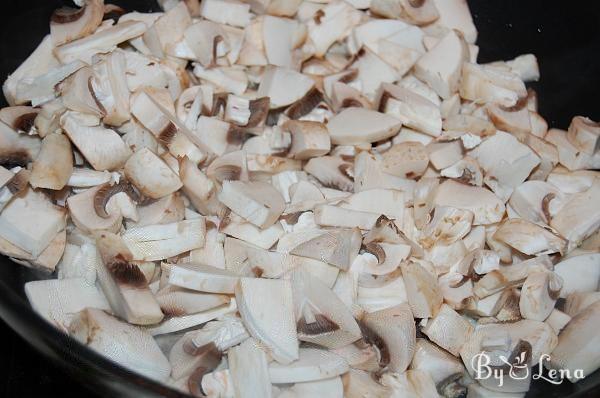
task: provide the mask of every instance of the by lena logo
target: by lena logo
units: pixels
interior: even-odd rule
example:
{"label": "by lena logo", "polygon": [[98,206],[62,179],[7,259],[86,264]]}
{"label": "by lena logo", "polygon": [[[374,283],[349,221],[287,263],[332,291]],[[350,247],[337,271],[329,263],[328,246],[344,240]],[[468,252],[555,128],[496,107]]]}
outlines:
{"label": "by lena logo", "polygon": [[[516,380],[524,380],[530,378],[530,371],[533,380],[541,379],[556,385],[561,384],[566,379],[584,379],[584,373],[582,369],[576,369],[572,371],[568,369],[549,369],[546,376],[544,374],[543,369],[543,364],[551,359],[550,355],[546,354],[541,354],[538,364],[537,369],[529,369],[528,363],[527,352],[522,352],[510,360],[505,356],[499,354],[498,358],[502,363],[502,365],[491,365],[491,359],[487,352],[482,352],[472,357],[471,364],[474,374],[475,380],[484,380],[493,379],[497,381],[499,387],[503,387],[506,377]],[[537,373],[532,372],[537,370]]]}

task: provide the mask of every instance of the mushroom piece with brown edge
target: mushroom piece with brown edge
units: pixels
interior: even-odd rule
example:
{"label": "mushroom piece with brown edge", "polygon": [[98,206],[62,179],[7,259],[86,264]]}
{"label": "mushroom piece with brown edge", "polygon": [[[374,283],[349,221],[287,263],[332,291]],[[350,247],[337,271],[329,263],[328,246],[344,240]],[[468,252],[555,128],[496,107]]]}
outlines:
{"label": "mushroom piece with brown edge", "polygon": [[157,301],[148,287],[148,282],[141,270],[139,263],[134,262],[132,255],[120,236],[107,232],[99,232],[95,241],[102,260],[101,265],[97,270],[100,285],[113,311],[116,315],[130,323],[138,325],[149,325],[159,323],[164,316]]}
{"label": "mushroom piece with brown edge", "polygon": [[285,203],[279,192],[274,189],[272,185],[262,182],[225,181],[221,191],[218,195],[219,200],[226,206],[256,226],[263,228],[267,227],[273,224],[285,209]]}
{"label": "mushroom piece with brown edge", "polygon": [[47,136],[43,139],[41,149],[37,157],[33,163],[31,175],[29,181],[32,187],[37,188],[45,188],[55,190],[61,190],[67,183],[71,175],[73,168],[73,160],[70,142],[65,135],[53,133]]}
{"label": "mushroom piece with brown edge", "polygon": [[50,34],[54,45],[58,46],[66,43],[86,36],[92,33],[101,24],[104,14],[104,0],[86,0],[81,8],[77,9],[69,8],[65,7],[55,10],[50,19]]}
{"label": "mushroom piece with brown edge", "polygon": [[138,151],[129,158],[124,166],[125,176],[139,189],[142,194],[154,199],[158,199],[174,192],[181,188],[182,184],[179,178],[158,156],[148,149],[145,148]]}

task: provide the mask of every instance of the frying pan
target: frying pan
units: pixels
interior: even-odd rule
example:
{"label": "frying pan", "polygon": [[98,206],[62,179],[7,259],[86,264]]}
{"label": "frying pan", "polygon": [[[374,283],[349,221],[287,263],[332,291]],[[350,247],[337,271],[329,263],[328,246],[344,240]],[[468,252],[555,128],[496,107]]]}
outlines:
{"label": "frying pan", "polygon": [[[596,120],[600,119],[599,93],[600,85],[600,2],[575,1],[563,2],[536,0],[468,1],[479,32],[479,63],[512,58],[523,53],[534,53],[539,58],[542,80],[531,85],[538,93],[540,113],[548,122],[551,127],[566,128],[574,115],[584,115]],[[143,377],[132,373],[97,354],[62,334],[32,311],[25,297],[23,287],[25,282],[51,276],[12,263],[8,258],[0,257],[0,316],[29,344],[33,346],[53,363],[59,365],[94,393],[102,396],[149,397],[183,397],[185,396]],[[60,0],[3,0],[2,5],[2,21],[0,25],[0,75],[2,79],[14,70],[33,50],[48,31],[48,22],[53,9],[66,4]],[[527,397],[561,398],[566,397],[600,397],[600,372],[596,372],[577,384],[565,382],[557,386],[540,380],[534,381]],[[146,12],[160,10],[154,0],[116,0],[112,2],[130,10]],[[38,375],[29,374],[28,379],[35,380]],[[0,105],[7,106],[2,97]]]}

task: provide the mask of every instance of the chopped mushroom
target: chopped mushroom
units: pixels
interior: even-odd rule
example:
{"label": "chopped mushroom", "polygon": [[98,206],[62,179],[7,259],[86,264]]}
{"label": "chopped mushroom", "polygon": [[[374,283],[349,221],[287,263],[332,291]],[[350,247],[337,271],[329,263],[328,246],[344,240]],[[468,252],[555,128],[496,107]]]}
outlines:
{"label": "chopped mushroom", "polygon": [[[357,398],[374,397],[522,397],[530,388],[536,364],[553,372],[570,371],[573,383],[599,368],[595,326],[600,298],[600,126],[585,116],[575,116],[566,130],[552,127],[538,112],[544,100],[524,84],[539,79],[540,70],[535,54],[478,64],[477,31],[465,0],[159,0],[163,13],[128,12],[103,0],[74,0],[77,8],[56,10],[49,21],[50,33],[2,85],[9,106],[0,110],[0,253],[43,274],[23,287],[33,309],[57,328],[125,367],[164,385],[164,392],[203,397]],[[485,352],[495,377],[477,378],[475,362]]]}

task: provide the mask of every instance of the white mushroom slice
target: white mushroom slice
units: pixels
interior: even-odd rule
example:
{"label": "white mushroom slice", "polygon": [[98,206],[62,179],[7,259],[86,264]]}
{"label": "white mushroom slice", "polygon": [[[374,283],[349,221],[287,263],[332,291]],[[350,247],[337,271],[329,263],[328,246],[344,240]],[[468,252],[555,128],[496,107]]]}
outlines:
{"label": "white mushroom slice", "polygon": [[168,359],[163,354],[153,338],[143,328],[131,325],[120,321],[101,310],[92,308],[88,308],[76,314],[69,327],[69,334],[83,344],[130,370],[160,382],[166,381],[169,376],[171,369]]}
{"label": "white mushroom slice", "polygon": [[106,56],[103,61],[95,65],[95,70],[98,77],[95,81],[94,91],[95,97],[103,107],[105,115],[103,119],[104,123],[114,126],[120,126],[130,119],[130,93],[127,85],[126,66],[125,55],[119,51],[114,51]]}
{"label": "white mushroom slice", "polygon": [[272,185],[262,182],[225,181],[221,190],[218,195],[219,200],[234,212],[253,224],[261,228],[266,228],[273,224],[285,209],[285,203],[281,195]]}
{"label": "white mushroom slice", "polygon": [[98,171],[86,168],[73,168],[72,172],[70,176],[66,185],[73,187],[82,188],[88,188],[93,187],[107,183],[111,181],[114,176],[110,173],[106,171]]}
{"label": "white mushroom slice", "polygon": [[234,294],[235,287],[239,280],[239,276],[229,271],[224,270],[209,266],[197,264],[180,264],[172,267],[169,273],[169,283],[173,285],[197,291],[212,293]]}
{"label": "white mushroom slice", "polygon": [[139,189],[141,193],[151,198],[158,199],[174,192],[182,187],[182,183],[178,176],[168,166],[168,165],[149,149],[143,148],[131,156],[127,161],[124,167],[125,176]]}
{"label": "white mushroom slice", "polygon": [[413,315],[408,304],[401,304],[397,306],[374,312],[365,314],[361,320],[361,326],[365,340],[376,345],[381,354],[380,362],[380,366],[387,369],[392,372],[401,373],[407,369],[413,356],[416,342],[416,330]]}
{"label": "white mushroom slice", "polygon": [[562,286],[562,278],[556,274],[550,271],[530,273],[524,283],[521,292],[520,301],[519,305],[521,314],[525,319],[529,319],[543,321],[550,315],[560,294]]}
{"label": "white mushroom slice", "polygon": [[198,347],[193,344],[191,340],[196,332],[203,332],[202,329],[198,331],[191,331],[186,333],[179,339],[175,343],[170,349],[168,358],[172,368],[171,373],[171,377],[176,380],[184,379],[185,383],[184,392],[196,394],[196,389],[205,373],[215,369],[220,363],[222,359],[222,353],[215,344],[209,341],[205,344]]}
{"label": "white mushroom slice", "polygon": [[361,191],[343,199],[339,205],[340,207],[357,211],[368,212],[381,215],[382,214],[391,219],[394,219],[398,224],[402,224],[405,205],[405,193],[399,190],[389,189],[372,189]]}
{"label": "white mushroom slice", "polygon": [[223,1],[217,0],[208,0],[201,3],[199,12],[202,17],[208,20],[221,24],[225,24],[238,27],[246,27],[250,22],[251,17],[250,10],[250,5],[234,0],[227,0]]}
{"label": "white mushroom slice", "polygon": [[430,162],[435,169],[440,170],[444,169],[454,164],[463,158],[463,146],[459,140],[455,140],[447,142],[432,142],[428,144],[426,148]]}
{"label": "white mushroom slice", "polygon": [[208,322],[236,312],[237,310],[237,305],[236,300],[232,298],[228,306],[224,306],[190,315],[179,316],[171,317],[156,325],[147,326],[147,330],[154,336],[168,334],[192,328],[196,328],[200,325],[204,324]]}
{"label": "white mushroom slice", "polygon": [[383,171],[396,176],[406,178],[413,178],[423,175],[429,164],[429,157],[424,145],[419,142],[413,142],[409,141],[400,143],[394,145],[383,154]]}
{"label": "white mushroom slice", "polygon": [[[86,115],[68,111],[61,118],[61,124],[66,134],[73,143],[95,170],[113,170],[121,168],[130,156],[131,151],[118,134],[114,131],[98,125],[98,119],[93,120]],[[98,145],[99,141],[103,144]]]}
{"label": "white mushroom slice", "polygon": [[352,169],[352,163],[345,161],[340,157],[334,156],[323,156],[321,157],[316,157],[309,160],[304,167],[304,171],[310,174],[318,180],[323,186],[338,189],[343,191],[352,192],[354,187],[353,181],[348,171]]}
{"label": "white mushroom slice", "polygon": [[358,71],[357,80],[360,81],[360,90],[367,98],[371,99],[375,97],[378,90],[383,83],[392,83],[400,79],[400,75],[394,67],[386,62],[379,56],[367,48],[363,48],[364,51],[358,52],[355,62],[350,66]]}
{"label": "white mushroom slice", "polygon": [[406,287],[409,304],[415,318],[430,318],[435,316],[438,312],[442,303],[443,299],[437,280],[428,270],[418,263],[410,260],[406,262],[403,262],[400,266]]}
{"label": "white mushroom slice", "polygon": [[33,163],[29,182],[33,188],[45,188],[55,190],[61,190],[67,183],[71,175],[73,168],[73,157],[70,142],[66,136],[54,133],[47,136],[43,139],[41,149],[37,157]]}
{"label": "white mushroom slice", "polygon": [[273,396],[268,367],[267,356],[261,347],[259,342],[252,337],[238,346],[231,348],[228,355],[231,379],[235,393],[235,397],[242,398],[250,398],[259,397],[270,398]]}
{"label": "white mushroom slice", "polygon": [[244,70],[235,66],[229,67],[217,67],[209,69],[205,68],[201,64],[196,64],[193,71],[195,76],[212,83],[228,92],[231,92],[237,95],[241,95],[245,92],[248,85],[248,81],[247,76],[244,72]]}
{"label": "white mushroom slice", "polygon": [[231,236],[249,243],[264,249],[268,249],[272,247],[284,233],[281,223],[277,222],[266,228],[260,228],[248,222],[234,213],[230,213],[224,217],[219,227],[220,232],[229,236]]}
{"label": "white mushroom slice", "polygon": [[102,232],[97,234],[96,245],[102,260],[97,270],[98,279],[113,312],[130,323],[138,325],[148,325],[160,322],[163,318],[163,314],[157,301],[148,287],[148,283],[138,264],[132,261],[132,256],[124,242],[119,236],[108,232]]}
{"label": "white mushroom slice", "polygon": [[350,371],[344,375],[342,379],[344,384],[344,396],[348,398],[363,398],[370,395],[374,397],[388,397],[391,393],[391,389],[380,384],[372,378],[371,374],[368,372],[360,370],[350,369]]}
{"label": "white mushroom slice", "polygon": [[300,270],[292,273],[292,284],[294,311],[299,340],[323,346],[330,349],[339,348],[349,344],[359,339],[361,335],[360,329],[350,310],[345,305],[328,287],[316,277],[305,271]]}
{"label": "white mushroom slice", "polygon": [[381,93],[380,96],[378,109],[389,115],[393,116],[399,119],[403,125],[410,127],[435,137],[441,135],[442,123],[439,107],[420,95],[410,90],[400,86],[389,84],[383,84],[380,89]]}
{"label": "white mushroom slice", "polygon": [[599,319],[600,302],[596,302],[576,316],[570,321],[560,334],[558,344],[551,354],[550,362],[544,364],[550,369],[561,369],[568,370],[567,377],[570,381],[574,383],[591,374],[600,367],[598,351],[598,338],[597,327]]}
{"label": "white mushroom slice", "polygon": [[39,109],[28,106],[11,106],[0,109],[0,120],[15,131],[18,132],[30,133],[35,124],[37,117],[41,110]]}
{"label": "white mushroom slice", "polygon": [[489,104],[487,107],[487,112],[490,119],[499,130],[510,132],[518,136],[524,136],[532,131],[529,112],[524,101],[520,100],[515,106],[508,108],[493,104]]}
{"label": "white mushroom slice", "polygon": [[600,209],[596,204],[600,198],[600,179],[596,178],[590,188],[584,192],[575,194],[567,201],[564,204],[550,222],[550,226],[558,231],[563,237],[569,241],[569,249],[578,245],[600,227]]}
{"label": "white mushroom slice", "polygon": [[129,228],[122,236],[124,242],[132,253],[134,260],[143,261],[152,261],[164,259],[176,256],[182,253],[204,246],[206,230],[204,218],[180,221],[175,223],[157,225],[150,225],[139,227]]}
{"label": "white mushroom slice", "polygon": [[185,208],[183,199],[181,195],[177,193],[173,193],[145,206],[137,206],[139,221],[132,223],[127,223],[127,228],[136,227],[140,227],[148,225],[167,224],[175,222],[182,221],[184,217],[184,212]]}
{"label": "white mushroom slice", "polygon": [[308,32],[308,41],[314,48],[315,55],[318,57],[323,57],[333,43],[337,41],[341,41],[350,34],[352,28],[360,22],[361,17],[361,13],[346,2],[337,1],[330,3],[319,11],[318,17],[310,19],[306,24]]}
{"label": "white mushroom slice", "polygon": [[492,237],[497,240],[506,244],[525,254],[531,255],[535,255],[557,253],[565,253],[566,249],[567,241],[563,238],[552,232],[542,227],[522,219],[508,219],[498,229]]}
{"label": "white mushroom slice", "polygon": [[182,38],[186,29],[192,22],[191,17],[185,2],[180,2],[175,6],[157,18],[154,22],[152,26],[144,30],[143,41],[152,54],[160,58],[164,58],[164,53],[173,48]]}
{"label": "white mushroom slice", "polygon": [[122,227],[122,216],[120,212],[109,212],[107,217],[101,217],[96,211],[96,197],[104,186],[104,184],[84,191],[75,195],[71,196],[67,199],[67,204],[72,221],[77,227],[85,233],[90,234],[96,231],[108,230],[112,232],[116,232]]}
{"label": "white mushroom slice", "polygon": [[33,51],[19,66],[16,70],[7,77],[2,86],[3,93],[9,105],[13,106],[27,102],[27,100],[17,101],[17,88],[18,82],[22,79],[27,78],[31,79],[43,75],[53,68],[59,65],[58,61],[54,56],[53,51],[54,47],[50,35],[46,35],[39,44]]}
{"label": "white mushroom slice", "polygon": [[202,377],[201,386],[202,390],[206,396],[212,397],[231,398],[235,398],[235,393],[229,369],[225,369],[223,370],[215,371],[206,374]]}
{"label": "white mushroom slice", "polygon": [[465,62],[463,66],[459,93],[462,98],[467,100],[490,103],[495,103],[507,107],[515,106],[520,98],[525,97],[527,94],[525,86],[522,80],[513,72],[489,65],[481,65]]}
{"label": "white mushroom slice", "polygon": [[419,59],[415,65],[415,76],[427,83],[438,95],[444,99],[448,98],[458,90],[463,66],[463,63],[468,60],[468,48],[462,35],[456,31],[451,31],[441,39],[438,44]]}
{"label": "white mushroom slice", "polygon": [[358,228],[352,229],[345,229],[324,231],[324,233],[300,244],[293,248],[290,252],[291,254],[316,259],[334,265],[343,270],[347,270],[354,260],[360,249],[362,237]]}
{"label": "white mushroom slice", "polygon": [[441,170],[440,176],[452,178],[460,182],[475,186],[481,187],[483,183],[483,174],[477,161],[469,156],[462,157],[462,159],[450,166]]}
{"label": "white mushroom slice", "polygon": [[295,36],[301,27],[305,27],[294,20],[286,18],[280,18],[268,15],[264,15],[262,24],[263,28],[263,41],[267,58],[269,64],[289,68],[293,67],[294,61],[292,51],[294,47]]}
{"label": "white mushroom slice", "polygon": [[466,236],[471,229],[471,225],[473,220],[473,214],[470,210],[459,209],[443,206],[436,206],[434,210],[434,215],[431,221],[423,230],[423,235],[420,241],[421,244],[426,250],[437,244],[445,245],[449,245]]}
{"label": "white mushroom slice", "polygon": [[327,128],[322,123],[307,121],[297,121],[293,120],[285,123],[283,127],[291,133],[292,142],[289,153],[293,158],[303,160],[325,155],[331,150],[331,144],[329,134]]}
{"label": "white mushroom slice", "polygon": [[274,362],[269,365],[269,377],[272,383],[281,384],[315,381],[333,378],[347,372],[349,368],[348,364],[344,358],[332,352],[320,349],[310,348],[303,348],[299,350],[299,359],[290,364],[281,364]]}
{"label": "white mushroom slice", "polygon": [[333,144],[342,145],[363,144],[383,140],[396,134],[401,126],[401,122],[395,118],[378,112],[361,108],[350,107],[345,109],[330,120],[327,126]]}
{"label": "white mushroom slice", "polygon": [[[369,253],[362,253],[357,259],[353,265],[353,269],[363,269],[363,273],[359,275],[358,286],[356,289],[356,302],[361,308],[370,313],[391,308],[408,302],[405,283],[397,264],[395,259],[391,259],[392,264],[395,266],[393,270],[383,275],[378,275],[377,270],[372,271],[373,268],[378,267],[377,262],[377,258]],[[379,243],[378,245],[383,247],[391,244]]]}
{"label": "white mushroom slice", "polygon": [[66,212],[64,208],[54,205],[43,192],[27,189],[24,194],[14,197],[4,208],[0,214],[0,237],[30,254],[33,258],[37,258],[48,246],[58,233],[65,228],[66,222],[65,218]]}
{"label": "white mushroom slice", "polygon": [[568,133],[563,130],[555,129],[550,129],[546,135],[545,140],[555,145],[557,149],[560,163],[562,165],[570,170],[577,170],[593,168],[598,168],[600,164],[600,157],[597,152],[593,156],[581,150],[571,143],[568,138]]}
{"label": "white mushroom slice", "polygon": [[274,109],[289,105],[298,101],[307,94],[314,85],[313,79],[302,74],[289,69],[277,67],[270,67],[265,71],[259,86],[257,94],[260,97],[270,97],[270,108]]}
{"label": "white mushroom slice", "polygon": [[380,216],[380,214],[343,208],[330,205],[321,204],[314,207],[315,221],[318,225],[330,227],[347,228],[352,228],[357,227],[363,230],[371,230]]}
{"label": "white mushroom slice", "polygon": [[146,25],[141,22],[127,21],[102,30],[97,31],[93,34],[57,47],[54,51],[57,58],[64,64],[74,61],[80,60],[90,64],[92,56],[98,53],[107,53],[113,51],[117,45],[121,43],[141,35],[147,30]]}
{"label": "white mushroom slice", "polygon": [[410,365],[410,369],[425,371],[429,373],[434,381],[438,386],[444,381],[453,376],[464,372],[464,368],[460,360],[454,357],[434,344],[423,338],[417,338],[415,352]]}
{"label": "white mushroom slice", "polygon": [[560,294],[560,298],[565,298],[573,293],[593,292],[597,290],[600,282],[600,253],[588,253],[586,254],[576,255],[563,260],[556,264],[554,269],[556,274],[563,279],[563,285]]}
{"label": "white mushroom slice", "polygon": [[216,294],[206,294],[172,286],[166,286],[155,294],[156,299],[160,306],[162,312],[167,316],[180,316],[194,314],[216,308],[228,304],[230,300],[229,296]]}
{"label": "white mushroom slice", "polygon": [[80,9],[67,8],[65,7],[55,10],[51,17],[50,24],[50,32],[53,44],[57,46],[84,37],[92,33],[99,26],[102,21],[104,13],[104,9],[103,0],[87,0]]}
{"label": "white mushroom slice", "polygon": [[574,317],[593,304],[600,300],[600,292],[584,292],[582,293],[576,292],[568,295],[565,301],[564,308],[565,314],[571,317]]}
{"label": "white mushroom slice", "polygon": [[68,279],[44,280],[27,282],[24,287],[26,296],[35,311],[48,321],[60,329],[66,332],[69,325],[76,313],[87,308],[96,308],[102,310],[110,311],[110,307],[106,299],[96,286],[89,284],[84,278],[72,278]]}
{"label": "white mushroom slice", "polygon": [[540,159],[530,148],[525,145],[520,143],[513,135],[499,131],[494,135],[486,139],[478,146],[470,152],[470,156],[476,159],[485,172],[484,182],[501,198],[505,201],[508,200],[514,189],[524,181],[535,167],[540,163]]}
{"label": "white mushroom slice", "polygon": [[236,299],[239,304],[239,310],[245,325],[252,336],[260,340],[268,349],[273,358],[284,365],[298,359],[298,344],[292,298],[292,290],[290,282],[286,280],[270,280],[258,278],[241,278],[235,290]]}
{"label": "white mushroom slice", "polygon": [[594,155],[600,148],[600,125],[588,118],[580,116],[574,117],[568,130],[567,137],[570,143],[582,151],[590,155]]}
{"label": "white mushroom slice", "polygon": [[548,176],[559,162],[559,158],[558,151],[554,145],[532,134],[526,136],[525,142],[540,158],[540,164],[533,171],[530,175],[529,180],[546,180]]}
{"label": "white mushroom slice", "polygon": [[61,95],[61,99],[64,106],[70,110],[94,115],[100,118],[106,114],[106,110],[96,94],[96,89],[99,79],[91,67],[82,67],[56,86]]}
{"label": "white mushroom slice", "polygon": [[439,396],[436,386],[428,372],[417,370],[409,370],[401,374],[391,373],[383,375],[381,379],[381,383],[392,391],[393,396],[419,397],[428,398],[434,398]]}
{"label": "white mushroom slice", "polygon": [[496,223],[502,220],[505,210],[504,203],[488,190],[483,188],[464,185],[454,181],[448,180],[441,184],[437,190],[433,201],[435,205],[447,206],[471,211],[474,214],[473,225],[484,225]]}
{"label": "white mushroom slice", "polygon": [[469,338],[473,332],[473,327],[466,318],[464,318],[449,306],[445,304],[443,304],[436,316],[429,320],[423,329],[423,333],[433,342],[457,357],[462,347]]}
{"label": "white mushroom slice", "polygon": [[514,210],[524,219],[534,223],[542,223],[549,224],[552,219],[565,203],[566,199],[564,194],[553,185],[542,181],[526,181],[515,189],[509,201],[510,206]]}

